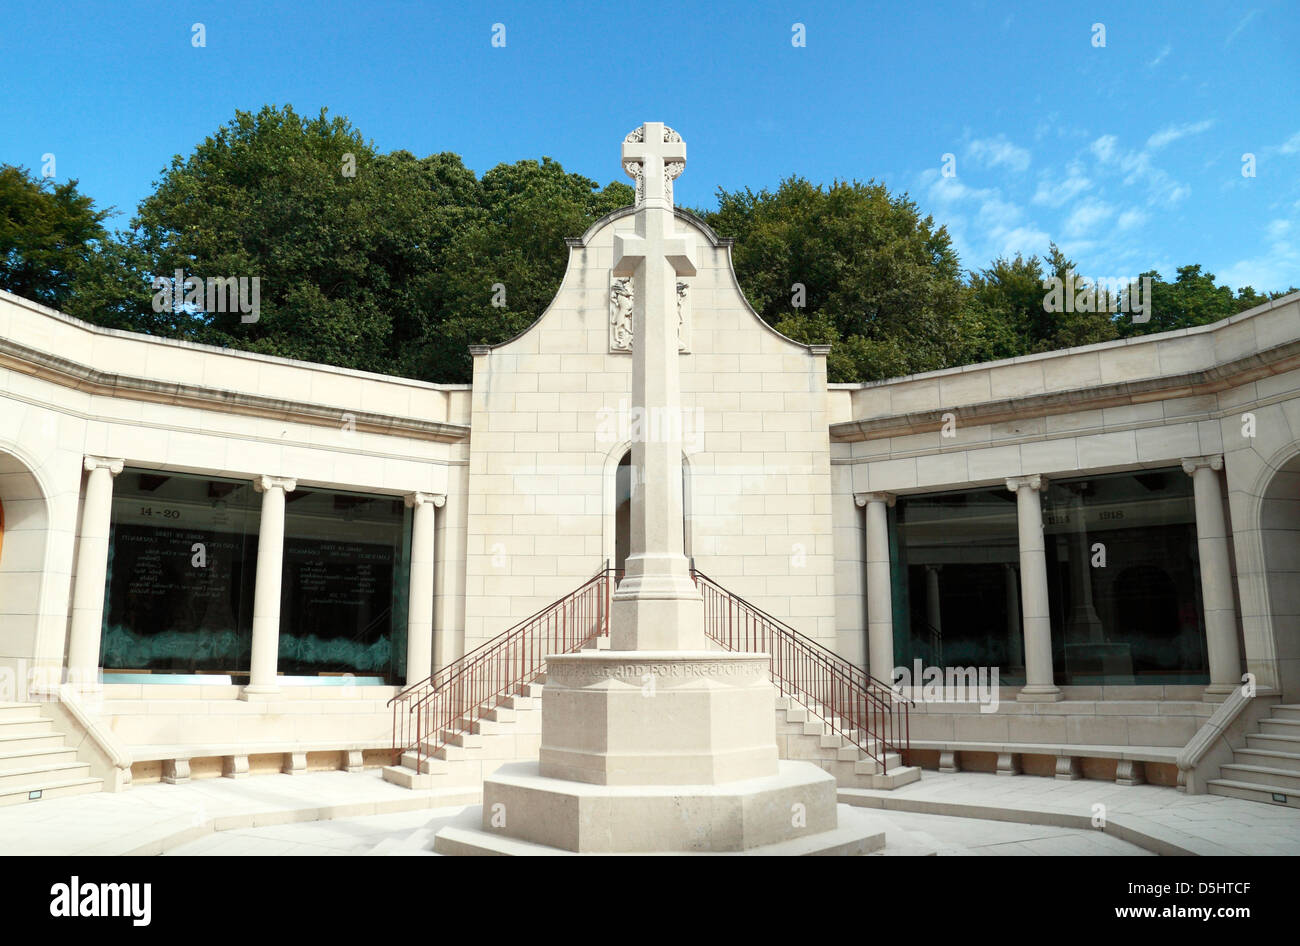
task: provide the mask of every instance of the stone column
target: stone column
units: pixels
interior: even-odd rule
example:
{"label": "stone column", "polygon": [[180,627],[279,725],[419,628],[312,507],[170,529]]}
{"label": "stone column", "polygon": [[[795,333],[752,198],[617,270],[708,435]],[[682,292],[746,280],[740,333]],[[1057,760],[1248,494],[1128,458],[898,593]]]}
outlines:
{"label": "stone column", "polygon": [[1210,673],[1210,683],[1205,692],[1206,700],[1219,701],[1241,683],[1241,658],[1238,641],[1228,542],[1228,533],[1223,510],[1223,493],[1219,472],[1223,467],[1223,455],[1183,459],[1183,468],[1193,479],[1201,585]]}
{"label": "stone column", "polygon": [[111,522],[113,478],[122,471],[125,461],[87,455],[84,459],[84,468],[88,473],[81,521],[71,619],[67,667],[68,682],[76,684],[92,684],[99,667],[109,538]]}
{"label": "stone column", "polygon": [[1041,492],[1048,485],[1045,477],[1034,475],[1007,479],[1006,484],[1008,489],[1016,494],[1017,501],[1021,586],[1021,608],[1024,631],[1024,646],[1026,669],[1026,684],[1018,695],[1017,700],[1052,702],[1062,699],[1061,692],[1054,682],[1049,602],[1041,502]]}
{"label": "stone column", "polygon": [[855,502],[865,508],[866,524],[866,556],[868,631],[868,666],[870,675],[887,685],[892,684],[894,666],[891,573],[889,552],[888,509],[894,502],[894,495],[885,493],[855,494]]}
{"label": "stone column", "polygon": [[296,488],[296,479],[263,475],[254,482],[255,489],[262,494],[262,501],[256,574],[249,685],[241,692],[241,699],[278,694],[277,673],[283,554],[285,495]]}
{"label": "stone column", "polygon": [[942,617],[939,576],[942,565],[926,565],[926,610],[929,635],[931,639],[933,653],[932,658],[937,666],[943,666],[942,649]]}
{"label": "stone column", "polygon": [[421,682],[431,675],[432,669],[433,639],[435,507],[441,507],[446,501],[445,495],[416,492],[405,496],[405,505],[413,510],[407,631],[406,673],[405,680],[407,686]]}
{"label": "stone column", "polygon": [[1008,666],[1019,667],[1023,666],[1023,640],[1020,613],[1020,595],[1015,564],[1011,563],[1003,563],[1006,600],[1008,643]]}

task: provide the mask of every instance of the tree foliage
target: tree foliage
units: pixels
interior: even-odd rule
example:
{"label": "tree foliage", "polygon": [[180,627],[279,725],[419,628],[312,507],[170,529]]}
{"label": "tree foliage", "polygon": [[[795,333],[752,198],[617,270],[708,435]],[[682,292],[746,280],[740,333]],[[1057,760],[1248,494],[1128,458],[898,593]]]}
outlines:
{"label": "tree foliage", "polygon": [[[776,192],[718,191],[719,209],[704,216],[718,234],[735,238],[734,259],[739,282],[757,313],[782,332],[799,341],[833,344],[828,370],[832,381],[880,378],[933,369],[952,363],[963,347],[960,266],[946,230],[920,214],[910,198],[891,195],[882,183],[837,182],[825,188],[794,176],[782,181]],[[803,287],[803,307],[795,307],[796,284]]]}
{"label": "tree foliage", "polygon": [[[633,189],[620,181],[602,186],[547,159],[501,164],[478,177],[456,154],[379,153],[344,117],[301,117],[290,107],[267,106],[256,113],[240,112],[186,156],[172,159],[126,231],[110,235],[103,226],[113,209],[97,209],[75,180],[60,184],[34,178],[26,169],[0,165],[0,287],[98,324],[311,361],[445,382],[470,380],[469,344],[506,341],[540,316],[558,289],[569,257],[564,238],[579,235],[598,218],[633,201]],[[1069,278],[1075,267],[1054,244],[1046,256],[993,260],[986,268],[964,273],[946,229],[877,181],[817,185],[791,176],[774,191],[718,191],[718,209],[698,212],[720,235],[735,238],[733,256],[740,285],[759,316],[795,341],[832,344],[827,370],[831,381],[864,381],[1204,324],[1285,294],[1221,286],[1198,265],[1180,267],[1173,283],[1151,270],[1150,322],[1138,323],[1128,313],[1047,310],[1044,280]],[[154,304],[154,276],[172,278],[178,270],[186,277],[259,278],[259,318],[245,323],[240,312]]]}
{"label": "tree foliage", "polygon": [[97,250],[107,236],[102,223],[113,211],[95,209],[93,200],[79,191],[76,179],[60,184],[34,176],[26,168],[0,165],[0,284],[7,290],[30,300],[58,309],[65,309],[76,292],[78,282],[94,265]]}

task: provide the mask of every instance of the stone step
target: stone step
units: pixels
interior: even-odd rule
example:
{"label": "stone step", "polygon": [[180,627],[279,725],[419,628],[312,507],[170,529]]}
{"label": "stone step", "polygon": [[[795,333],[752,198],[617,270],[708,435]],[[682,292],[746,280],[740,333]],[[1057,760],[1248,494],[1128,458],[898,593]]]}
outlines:
{"label": "stone step", "polygon": [[1234,763],[1221,766],[1221,777],[1228,780],[1258,784],[1259,786],[1286,793],[1300,794],[1300,771],[1289,770],[1272,766],[1242,764]]}
{"label": "stone step", "polygon": [[508,709],[521,710],[540,710],[541,698],[521,695],[503,697],[499,705]]}
{"label": "stone step", "polygon": [[1291,720],[1300,721],[1300,704],[1280,704],[1273,707],[1271,716],[1276,719]]}
{"label": "stone step", "polygon": [[404,765],[394,766],[384,766],[381,773],[384,780],[408,789],[425,789],[434,787],[441,783],[436,775],[418,773]]}
{"label": "stone step", "polygon": [[[880,764],[874,758],[865,758],[854,762],[854,770],[859,774],[879,774]],[[884,760],[886,771],[891,772],[897,768],[903,767],[903,761],[901,755],[897,753],[891,752],[885,755]]]}
{"label": "stone step", "polygon": [[64,737],[60,734],[54,733],[36,734],[23,734],[8,736],[0,735],[0,754],[22,752],[51,748],[60,748],[64,746]]}
{"label": "stone step", "polygon": [[444,745],[433,750],[432,755],[434,758],[446,761],[460,761],[469,758],[474,749],[455,745]]}
{"label": "stone step", "polygon": [[520,711],[503,706],[498,707],[484,711],[481,721],[486,721],[500,723],[513,723],[517,721]]}
{"label": "stone step", "polygon": [[1300,752],[1300,733],[1294,736],[1263,733],[1261,734],[1247,734],[1246,739],[1248,748],[1252,749],[1269,750],[1289,753],[1294,752]]}
{"label": "stone step", "polygon": [[1275,768],[1300,773],[1300,751],[1280,751],[1257,748],[1237,749],[1233,759],[1234,763]]}
{"label": "stone step", "polygon": [[22,751],[6,751],[0,752],[0,773],[15,768],[24,768],[39,765],[76,761],[76,749],[61,745],[57,747]]}
{"label": "stone step", "polygon": [[[102,788],[102,779],[94,778],[75,778],[62,781],[51,781],[41,785],[12,790],[0,789],[0,806],[22,804],[55,798],[99,792]],[[30,792],[40,789],[41,795],[39,799],[30,799]]]}
{"label": "stone step", "polygon": [[0,703],[0,722],[4,721],[37,719],[41,718],[40,705],[35,703]]}
{"label": "stone step", "polygon": [[460,727],[445,729],[441,732],[444,744],[467,748],[481,748],[483,744],[482,736]]}
{"label": "stone step", "polygon": [[1294,736],[1300,736],[1300,720],[1294,720],[1272,718],[1261,721],[1261,733]]}
{"label": "stone step", "polygon": [[[1228,779],[1215,779],[1207,782],[1207,790],[1209,794],[1231,797],[1281,806],[1300,808],[1300,794],[1287,794],[1253,782],[1244,782]],[[1280,793],[1283,800],[1277,800],[1273,796]]]}
{"label": "stone step", "polygon": [[0,793],[20,789],[39,789],[45,784],[89,777],[90,764],[73,761],[48,763],[27,768],[14,768],[0,771]]}
{"label": "stone step", "polygon": [[53,722],[38,716],[34,718],[0,719],[0,738],[7,736],[32,735],[38,735],[54,733]]}

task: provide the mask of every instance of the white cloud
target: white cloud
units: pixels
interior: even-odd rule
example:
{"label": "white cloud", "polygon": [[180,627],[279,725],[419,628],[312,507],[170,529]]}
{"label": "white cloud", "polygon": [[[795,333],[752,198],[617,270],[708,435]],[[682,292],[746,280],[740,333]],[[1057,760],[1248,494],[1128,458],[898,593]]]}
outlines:
{"label": "white cloud", "polygon": [[1120,214],[1117,221],[1117,226],[1122,230],[1129,230],[1140,226],[1147,221],[1148,216],[1145,212],[1135,209],[1130,209]]}
{"label": "white cloud", "polygon": [[[1189,187],[1176,181],[1165,171],[1152,165],[1150,148],[1139,151],[1122,150],[1115,135],[1104,135],[1094,140],[1090,149],[1102,167],[1119,171],[1124,174],[1123,183],[1128,186],[1143,184],[1147,189],[1147,201],[1149,205],[1162,204],[1170,207],[1187,198],[1191,192]],[[1152,136],[1148,143],[1159,140],[1163,132]]]}
{"label": "white cloud", "polygon": [[1171,125],[1152,135],[1147,142],[1147,148],[1154,150],[1161,148],[1181,138],[1206,131],[1213,125],[1213,121],[1208,119],[1200,122],[1177,125]]}
{"label": "white cloud", "polygon": [[1277,148],[1278,152],[1285,155],[1300,153],[1300,130],[1289,138],[1289,139]]}
{"label": "white cloud", "polygon": [[1095,199],[1088,199],[1075,208],[1063,224],[1064,232],[1071,237],[1079,237],[1087,235],[1110,219],[1114,214],[1114,208],[1103,201]]}
{"label": "white cloud", "polygon": [[1014,144],[1001,135],[995,139],[977,139],[969,143],[967,151],[969,157],[985,167],[1005,166],[1016,172],[1024,172],[1031,162],[1031,155],[1029,151]]}
{"label": "white cloud", "polygon": [[1154,68],[1160,64],[1170,53],[1172,51],[1172,47],[1167,43],[1160,51],[1154,59],[1147,63],[1149,68]]}
{"label": "white cloud", "polygon": [[1072,172],[1065,180],[1058,182],[1040,180],[1032,199],[1033,203],[1050,207],[1060,207],[1080,194],[1092,187],[1092,182],[1085,176],[1076,172]]}
{"label": "white cloud", "polygon": [[1103,163],[1110,163],[1116,155],[1118,139],[1113,135],[1103,135],[1094,141],[1090,147],[1093,154]]}
{"label": "white cloud", "polygon": [[1296,229],[1297,220],[1275,219],[1266,226],[1267,248],[1263,254],[1241,260],[1224,268],[1218,275],[1220,281],[1236,289],[1249,285],[1259,291],[1281,291],[1300,283],[1300,244],[1289,238]]}
{"label": "white cloud", "polygon": [[1244,18],[1238,22],[1236,26],[1227,37],[1225,41],[1225,45],[1229,44],[1251,21],[1259,12],[1258,8],[1248,12]]}

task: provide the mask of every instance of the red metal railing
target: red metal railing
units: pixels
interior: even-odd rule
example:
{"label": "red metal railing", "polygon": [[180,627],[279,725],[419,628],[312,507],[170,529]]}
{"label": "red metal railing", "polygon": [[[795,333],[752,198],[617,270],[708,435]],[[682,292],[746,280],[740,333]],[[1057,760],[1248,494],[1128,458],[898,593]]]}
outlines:
{"label": "red metal railing", "polygon": [[396,758],[409,751],[417,752],[416,771],[422,771],[424,760],[458,734],[470,732],[475,721],[507,697],[520,694],[546,672],[546,655],[575,652],[595,638],[608,635],[613,571],[606,565],[577,589],[419,683],[406,688],[388,701],[393,710],[393,746]]}
{"label": "red metal railing", "polygon": [[910,747],[909,699],[821,645],[714,582],[692,566],[691,572],[704,598],[706,636],[728,650],[738,652],[767,653],[771,656],[771,678],[783,696],[792,696],[837,733],[879,764],[882,774],[887,768],[887,753],[898,752],[907,765]]}

